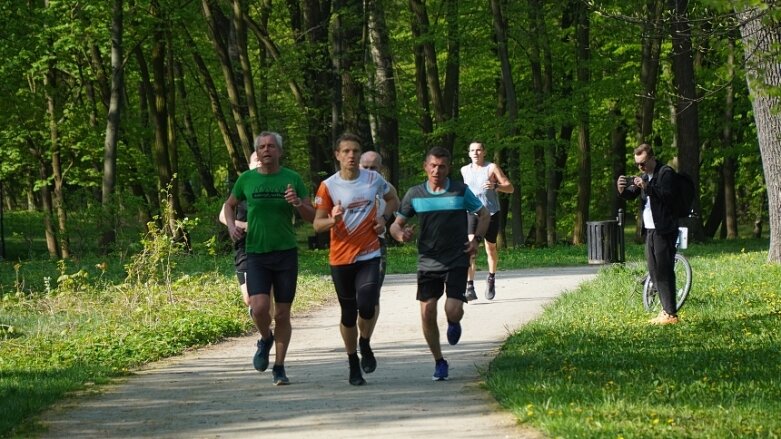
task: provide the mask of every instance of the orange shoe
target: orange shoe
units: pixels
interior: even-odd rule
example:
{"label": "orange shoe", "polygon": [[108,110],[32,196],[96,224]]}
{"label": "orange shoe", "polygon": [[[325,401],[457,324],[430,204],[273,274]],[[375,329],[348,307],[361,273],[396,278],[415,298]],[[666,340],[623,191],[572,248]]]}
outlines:
{"label": "orange shoe", "polygon": [[649,323],[655,325],[661,325],[676,324],[680,322],[680,319],[675,315],[671,315],[662,310],[657,317],[650,320]]}

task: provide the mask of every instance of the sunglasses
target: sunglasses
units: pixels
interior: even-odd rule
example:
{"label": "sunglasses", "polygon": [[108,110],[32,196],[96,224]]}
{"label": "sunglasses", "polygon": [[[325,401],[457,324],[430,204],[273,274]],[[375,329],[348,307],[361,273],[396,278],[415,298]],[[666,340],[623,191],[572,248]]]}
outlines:
{"label": "sunglasses", "polygon": [[644,168],[646,165],[648,161],[648,159],[644,160],[646,161],[635,163],[636,164],[638,168]]}
{"label": "sunglasses", "polygon": [[363,166],[362,168],[368,170],[378,171],[378,167],[376,166]]}

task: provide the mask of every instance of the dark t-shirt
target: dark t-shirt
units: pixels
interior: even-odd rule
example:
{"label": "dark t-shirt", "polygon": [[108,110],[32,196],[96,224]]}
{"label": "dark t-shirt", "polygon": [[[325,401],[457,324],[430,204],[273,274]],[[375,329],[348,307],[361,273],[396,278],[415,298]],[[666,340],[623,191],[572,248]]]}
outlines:
{"label": "dark t-shirt", "polygon": [[447,188],[442,193],[433,193],[428,190],[428,181],[409,189],[403,198],[399,212],[406,220],[419,215],[420,230],[418,241],[418,270],[423,271],[446,271],[456,267],[469,267],[469,257],[464,251],[464,245],[468,240],[467,217],[465,211],[476,213],[484,206],[481,202],[463,182],[448,180]]}

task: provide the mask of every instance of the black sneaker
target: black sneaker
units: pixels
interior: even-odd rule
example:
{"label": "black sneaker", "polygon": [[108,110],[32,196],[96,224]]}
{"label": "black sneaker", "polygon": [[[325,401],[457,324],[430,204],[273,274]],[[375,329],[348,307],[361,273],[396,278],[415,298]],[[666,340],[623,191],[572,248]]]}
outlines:
{"label": "black sneaker", "polygon": [[270,351],[274,343],[274,338],[273,333],[270,336],[269,340],[265,341],[261,338],[257,343],[257,350],[253,358],[253,365],[255,369],[261,372],[265,371],[268,367],[269,363],[269,357]]}
{"label": "black sneaker", "polygon": [[274,365],[272,369],[272,374],[273,384],[277,386],[283,385],[287,385],[290,383],[288,378],[286,375],[285,370],[283,365]]}
{"label": "black sneaker", "polygon": [[466,302],[477,300],[478,298],[473,284],[468,284],[466,289],[465,298]]}
{"label": "black sneaker", "polygon": [[493,300],[495,296],[495,277],[488,276],[490,277],[487,278],[487,282],[485,294],[485,298],[488,300]]}
{"label": "black sneaker", "polygon": [[349,382],[351,385],[358,386],[365,385],[366,382],[362,376],[357,353],[348,355],[349,367]]}
{"label": "black sneaker", "polygon": [[371,373],[375,371],[377,366],[377,362],[372,350],[370,346],[369,340],[361,337],[359,339],[359,343],[361,355],[360,364],[362,370],[366,373]]}

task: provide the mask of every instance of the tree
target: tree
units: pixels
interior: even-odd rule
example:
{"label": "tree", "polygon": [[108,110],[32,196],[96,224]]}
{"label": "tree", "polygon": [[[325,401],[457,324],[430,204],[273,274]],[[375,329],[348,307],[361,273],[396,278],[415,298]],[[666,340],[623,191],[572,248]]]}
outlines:
{"label": "tree", "polygon": [[[105,135],[102,186],[102,204],[104,208],[106,218],[111,218],[113,214],[112,200],[115,192],[116,177],[117,147],[119,132],[121,104],[121,94],[124,88],[123,75],[124,68],[123,51],[123,0],[114,0],[112,14],[111,37],[111,65],[112,69],[110,97]],[[101,240],[102,248],[115,241],[115,234],[113,228],[106,228]]]}
{"label": "tree", "polygon": [[776,11],[769,9],[768,2],[762,2],[762,7],[746,7],[739,12],[740,27],[747,66],[747,80],[752,99],[754,114],[767,189],[770,235],[768,261],[779,264],[781,260],[781,113],[781,99],[778,94],[781,88],[781,57],[779,51],[781,44],[781,21]]}

